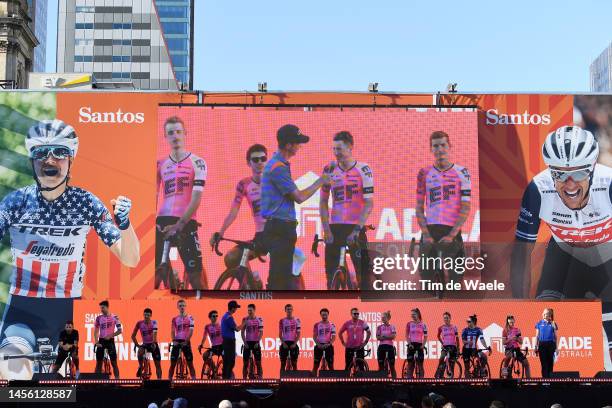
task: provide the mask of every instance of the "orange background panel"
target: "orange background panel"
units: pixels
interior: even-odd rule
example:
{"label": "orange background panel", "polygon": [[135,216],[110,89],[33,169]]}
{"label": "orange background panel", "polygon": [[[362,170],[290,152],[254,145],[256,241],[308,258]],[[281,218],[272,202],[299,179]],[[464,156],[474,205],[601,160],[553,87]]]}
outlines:
{"label": "orange background panel", "polygon": [[[352,300],[331,300],[312,299],[291,301],[294,307],[294,316],[300,318],[302,325],[301,353],[298,363],[298,369],[312,370],[312,352],[314,344],[312,338],[313,324],[320,320],[318,311],[324,307],[330,309],[330,319],[339,330],[344,321],[350,319],[350,309],[357,305],[362,317],[370,326],[375,334],[376,325],[381,323],[381,313],[389,309],[392,314],[391,322],[397,329],[396,345],[400,358],[396,359],[396,369],[400,372],[405,354],[405,326],[409,319],[410,309],[418,307],[429,330],[428,353],[425,364],[425,376],[433,376],[440,349],[439,343],[435,341],[437,329],[442,323],[442,315],[446,310],[452,314],[452,321],[461,331],[465,326],[465,319],[474,313],[478,314],[478,322],[494,352],[488,361],[494,377],[498,377],[502,358],[501,335],[507,314],[513,314],[525,339],[523,345],[533,348],[535,332],[534,325],[540,320],[543,309],[551,305],[541,302],[377,302],[369,303]],[[597,302],[566,302],[554,304],[555,319],[559,326],[559,357],[555,365],[556,371],[579,371],[582,376],[591,376],[603,369],[603,348],[601,332],[601,304]],[[158,340],[162,351],[162,370],[165,378],[169,366],[168,343],[170,339],[170,321],[178,313],[175,300],[142,301],[110,301],[110,310],[119,316],[124,326],[124,333],[116,339],[119,355],[121,377],[134,378],[137,368],[137,361],[130,338],[133,329],[137,321],[142,319],[142,310],[146,307],[151,307],[159,326]],[[278,355],[278,322],[284,315],[284,306],[288,300],[256,300],[257,315],[264,319],[264,332],[262,348],[264,377],[278,377],[280,366]],[[74,312],[75,327],[80,331],[80,346],[81,372],[93,371],[95,364],[93,352],[93,322],[100,308],[95,301],[75,301]],[[227,300],[213,299],[204,299],[197,301],[187,301],[187,312],[195,318],[195,329],[192,342],[196,372],[199,376],[203,361],[197,353],[197,346],[201,340],[204,326],[209,322],[207,316],[209,311],[215,309],[222,315],[227,309]],[[335,368],[344,369],[344,350],[337,338],[335,345]],[[540,376],[540,365],[532,350],[529,355],[533,376]],[[234,315],[238,325],[246,314],[246,306],[250,301],[238,301],[243,307]],[[234,371],[237,377],[241,377],[242,358],[238,356]],[[371,370],[375,370],[377,366],[376,359],[371,357],[367,360]],[[373,339],[369,346],[376,356],[376,345]],[[237,352],[239,356],[241,340],[237,340]]]}

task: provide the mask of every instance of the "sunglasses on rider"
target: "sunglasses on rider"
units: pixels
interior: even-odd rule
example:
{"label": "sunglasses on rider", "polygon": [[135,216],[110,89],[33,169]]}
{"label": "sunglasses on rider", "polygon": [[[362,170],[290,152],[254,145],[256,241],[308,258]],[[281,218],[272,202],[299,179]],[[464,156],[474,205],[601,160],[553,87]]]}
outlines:
{"label": "sunglasses on rider", "polygon": [[556,170],[550,169],[551,175],[554,181],[566,182],[570,177],[576,182],[580,182],[587,179],[592,173],[590,169],[581,169],[569,171]]}
{"label": "sunglasses on rider", "polygon": [[45,160],[51,155],[56,159],[60,160],[65,159],[71,156],[71,150],[64,146],[42,146],[34,148],[30,152],[30,157],[35,160]]}
{"label": "sunglasses on rider", "polygon": [[257,157],[251,157],[250,160],[254,163],[263,163],[267,161],[267,157],[265,156],[261,156]]}
{"label": "sunglasses on rider", "polygon": [[219,316],[217,314],[213,314],[212,316],[211,314],[211,318],[216,318]]}

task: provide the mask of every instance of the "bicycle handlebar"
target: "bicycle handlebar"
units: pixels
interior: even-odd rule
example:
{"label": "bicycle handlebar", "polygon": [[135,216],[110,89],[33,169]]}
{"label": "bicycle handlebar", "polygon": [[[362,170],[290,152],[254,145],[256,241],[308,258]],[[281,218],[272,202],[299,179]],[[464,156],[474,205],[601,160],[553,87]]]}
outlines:
{"label": "bicycle handlebar", "polygon": [[[215,243],[212,247],[215,253],[219,256],[223,256],[223,253],[219,251],[219,246],[220,242],[225,241],[231,242],[236,244],[242,249],[248,249],[255,252],[255,245],[253,241],[246,241],[236,240],[228,238],[223,237],[219,234],[215,232]],[[265,263],[265,261],[260,255],[256,255],[259,261]]]}
{"label": "bicycle handlebar", "polygon": [[[324,241],[324,239],[319,238],[319,234],[315,234],[311,248],[311,253],[315,255],[315,257],[319,257],[320,256],[318,252],[318,243]],[[362,230],[371,230],[375,230],[375,226],[371,224],[370,224],[363,226]],[[350,246],[345,244],[345,248]]]}

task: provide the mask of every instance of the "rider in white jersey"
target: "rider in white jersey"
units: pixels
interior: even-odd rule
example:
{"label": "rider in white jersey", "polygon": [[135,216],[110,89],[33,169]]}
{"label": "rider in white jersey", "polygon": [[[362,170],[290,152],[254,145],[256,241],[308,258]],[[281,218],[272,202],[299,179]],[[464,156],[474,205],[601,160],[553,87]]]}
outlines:
{"label": "rider in white jersey", "polygon": [[544,299],[579,298],[598,296],[606,296],[604,290],[610,280],[612,252],[612,168],[596,163],[599,152],[598,142],[590,132],[574,126],[564,126],[548,135],[542,149],[544,161],[549,167],[534,177],[525,191],[517,224],[516,239],[511,261],[511,280],[514,297],[528,297],[531,277],[530,254],[536,241],[541,219],[550,227],[552,237],[548,244],[536,295]]}
{"label": "rider in white jersey", "polygon": [[[72,299],[81,297],[85,279],[85,268],[84,259],[87,234],[92,228],[115,256],[126,266],[135,267],[140,259],[138,238],[128,219],[132,201],[121,195],[110,201],[114,208],[114,218],[99,199],[88,191],[68,185],[71,166],[78,149],[78,138],[73,128],[59,120],[45,120],[29,129],[25,142],[36,183],[11,192],[0,201],[0,240],[8,231],[10,235],[13,266],[9,298],[0,323],[0,354],[15,355],[36,351],[36,338],[49,338],[52,345],[57,343],[57,332],[66,320],[72,319]],[[31,374],[26,366],[19,364],[8,366],[0,365],[0,377],[24,378]]]}

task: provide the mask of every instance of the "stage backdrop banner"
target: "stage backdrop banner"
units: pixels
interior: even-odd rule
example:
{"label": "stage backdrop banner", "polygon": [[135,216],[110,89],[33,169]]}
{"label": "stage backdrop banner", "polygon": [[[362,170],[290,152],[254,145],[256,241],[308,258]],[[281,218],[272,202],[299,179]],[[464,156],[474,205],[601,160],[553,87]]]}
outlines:
{"label": "stage backdrop banner", "polygon": [[[302,337],[299,343],[300,353],[298,369],[311,370],[313,363],[313,325],[320,320],[319,310],[327,307],[330,311],[330,321],[336,325],[337,331],[350,317],[351,307],[359,307],[360,317],[370,326],[373,336],[366,348],[372,351],[367,361],[371,370],[377,370],[375,332],[378,325],[382,324],[381,314],[388,309],[392,315],[391,323],[397,327],[397,337],[395,343],[399,356],[395,363],[399,374],[406,356],[406,340],[405,327],[410,318],[410,309],[419,308],[429,331],[425,369],[425,377],[433,377],[442,346],[436,339],[438,327],[443,324],[442,316],[445,311],[451,312],[453,322],[460,331],[466,326],[465,321],[468,316],[477,314],[479,327],[483,329],[485,341],[493,348],[489,361],[493,377],[497,379],[503,354],[502,333],[507,315],[514,315],[517,327],[521,329],[523,336],[522,348],[529,348],[528,355],[534,377],[540,375],[540,363],[533,350],[535,342],[535,324],[540,320],[543,309],[551,305],[540,302],[498,302],[494,301],[472,302],[448,302],[444,304],[437,302],[378,302],[364,303],[354,300],[331,300],[311,299],[307,300],[291,300],[295,317],[301,319]],[[554,370],[561,371],[579,371],[582,376],[592,376],[603,368],[603,350],[601,330],[601,304],[597,302],[566,302],[553,304],[555,319],[559,327],[559,348]],[[159,326],[158,337],[162,358],[163,374],[167,376],[171,319],[178,314],[175,300],[129,301],[110,301],[110,311],[118,315],[123,325],[123,334],[116,338],[121,377],[130,378],[135,376],[138,364],[130,336],[137,321],[141,319],[144,308],[150,307]],[[264,376],[268,378],[279,377],[280,363],[278,353],[280,345],[278,321],[285,316],[284,309],[287,300],[264,300],[255,302],[257,315],[264,319],[264,334],[261,342]],[[75,301],[74,312],[74,323],[80,334],[81,342],[79,351],[83,372],[93,371],[95,364],[93,332],[95,318],[100,313],[97,301]],[[195,329],[191,343],[195,356],[196,371],[199,376],[203,361],[197,353],[197,346],[202,339],[204,327],[209,321],[207,316],[210,310],[218,310],[220,318],[227,309],[227,300],[213,299],[187,301],[187,313],[192,315],[195,321]],[[335,344],[335,368],[344,369],[344,350],[337,338]],[[238,332],[236,350],[238,355],[235,373],[238,378],[242,375],[241,340]],[[236,321],[239,325],[246,314],[248,301],[240,301],[241,307],[235,315]]]}
{"label": "stage backdrop banner", "polygon": [[[421,236],[415,215],[417,175],[420,169],[431,165],[435,162],[430,147],[430,136],[433,131],[443,131],[449,134],[451,144],[450,157],[451,161],[468,169],[471,182],[471,211],[462,229],[464,241],[476,244],[480,239],[479,214],[478,115],[476,111],[439,111],[435,109],[363,109],[314,111],[241,109],[176,106],[164,106],[159,108],[158,133],[158,160],[166,159],[171,149],[164,134],[164,125],[167,118],[177,116],[184,121],[186,149],[206,161],[207,177],[202,200],[195,217],[202,226],[199,230],[200,243],[208,242],[212,234],[219,229],[228,213],[239,181],[252,175],[246,161],[246,150],[256,142],[267,147],[269,159],[277,149],[276,132],[284,124],[296,124],[310,139],[290,161],[292,176],[298,188],[302,189],[310,185],[321,175],[323,168],[336,158],[332,155],[333,137],[339,131],[349,131],[355,139],[353,158],[369,165],[374,177],[374,208],[367,222],[377,228],[367,234],[370,242],[402,243]],[[310,247],[315,233],[323,236],[319,208],[320,193],[316,192],[310,199],[296,206],[298,245],[307,256],[303,271],[305,289],[326,289],[323,259],[310,255]],[[255,230],[250,208],[244,201],[238,218],[225,235],[235,239],[248,240],[254,236]],[[210,289],[225,268],[222,259],[204,250],[204,262]],[[268,265],[255,266],[265,284]],[[177,270],[182,268],[180,260],[174,264]],[[158,187],[158,207],[162,196]],[[225,250],[231,248],[224,243]]]}

